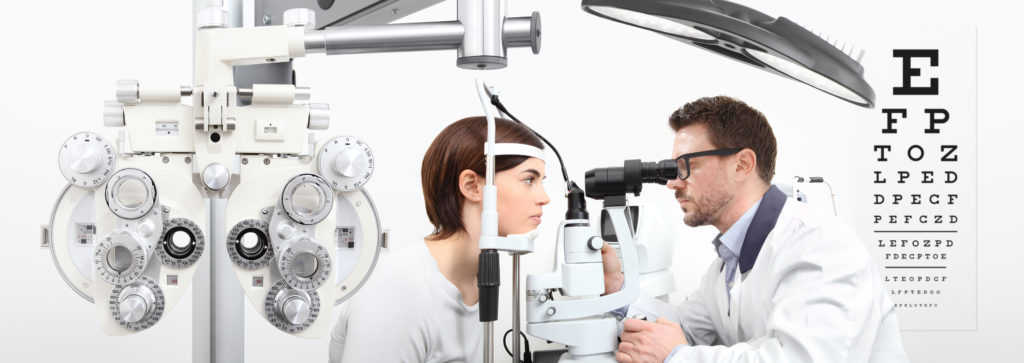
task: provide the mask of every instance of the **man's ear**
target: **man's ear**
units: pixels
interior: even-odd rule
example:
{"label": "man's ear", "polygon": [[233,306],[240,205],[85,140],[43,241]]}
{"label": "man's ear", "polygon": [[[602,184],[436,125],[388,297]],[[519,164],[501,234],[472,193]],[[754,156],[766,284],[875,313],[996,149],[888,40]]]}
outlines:
{"label": "man's ear", "polygon": [[743,180],[752,177],[757,177],[757,161],[756,154],[750,149],[745,148],[736,154],[736,176],[738,180]]}
{"label": "man's ear", "polygon": [[475,202],[482,202],[482,187],[484,183],[484,178],[480,176],[475,172],[467,169],[461,172],[459,178],[459,188],[460,192],[468,201]]}

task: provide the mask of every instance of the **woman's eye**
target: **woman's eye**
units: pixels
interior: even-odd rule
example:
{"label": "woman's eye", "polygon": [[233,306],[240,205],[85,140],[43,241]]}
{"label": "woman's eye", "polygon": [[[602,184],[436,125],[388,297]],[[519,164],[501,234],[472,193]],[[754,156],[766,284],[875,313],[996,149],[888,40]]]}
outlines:
{"label": "woman's eye", "polygon": [[533,177],[529,177],[525,179],[524,178],[524,182],[528,185],[532,185],[534,180],[534,178]]}

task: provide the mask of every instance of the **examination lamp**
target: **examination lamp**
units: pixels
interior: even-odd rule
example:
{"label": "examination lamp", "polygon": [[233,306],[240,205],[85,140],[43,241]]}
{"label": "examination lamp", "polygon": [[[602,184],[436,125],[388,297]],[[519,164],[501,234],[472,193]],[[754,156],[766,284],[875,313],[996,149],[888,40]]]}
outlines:
{"label": "examination lamp", "polygon": [[809,31],[785,17],[774,18],[751,8],[725,0],[582,0],[582,10],[600,17],[660,33],[669,37],[730,58],[770,72],[789,77],[857,105],[870,108],[874,106],[875,93],[863,77],[863,68],[859,62],[863,55],[862,49],[856,61],[852,57],[854,48],[843,45],[841,49]]}

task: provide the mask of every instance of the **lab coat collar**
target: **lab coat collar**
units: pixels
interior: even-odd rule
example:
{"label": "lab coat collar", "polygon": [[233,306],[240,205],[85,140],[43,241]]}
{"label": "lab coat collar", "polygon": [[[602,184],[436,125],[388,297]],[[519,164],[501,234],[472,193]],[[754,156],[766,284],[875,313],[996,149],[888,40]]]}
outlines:
{"label": "lab coat collar", "polygon": [[784,206],[787,200],[787,196],[776,187],[773,184],[763,196],[756,212],[747,230],[743,243],[741,252],[739,258],[740,273],[746,273],[752,268],[767,237],[774,228]]}
{"label": "lab coat collar", "polygon": [[739,256],[742,250],[745,236],[756,212],[761,202],[760,198],[730,227],[716,238],[716,250],[718,243],[725,245],[734,256]]}

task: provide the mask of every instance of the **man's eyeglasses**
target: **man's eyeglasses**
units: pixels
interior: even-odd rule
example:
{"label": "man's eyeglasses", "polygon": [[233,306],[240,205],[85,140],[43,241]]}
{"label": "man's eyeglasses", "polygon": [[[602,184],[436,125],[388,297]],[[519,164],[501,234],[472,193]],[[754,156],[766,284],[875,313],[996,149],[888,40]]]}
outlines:
{"label": "man's eyeglasses", "polygon": [[681,155],[675,158],[677,168],[678,177],[681,181],[687,179],[690,175],[690,159],[702,156],[726,156],[735,154],[744,149],[742,148],[734,148],[732,149],[719,149],[690,153]]}

